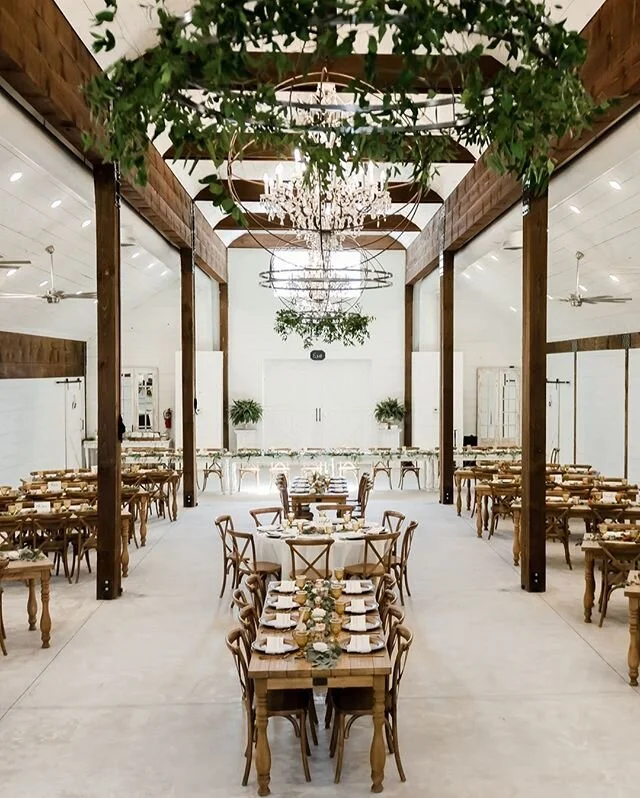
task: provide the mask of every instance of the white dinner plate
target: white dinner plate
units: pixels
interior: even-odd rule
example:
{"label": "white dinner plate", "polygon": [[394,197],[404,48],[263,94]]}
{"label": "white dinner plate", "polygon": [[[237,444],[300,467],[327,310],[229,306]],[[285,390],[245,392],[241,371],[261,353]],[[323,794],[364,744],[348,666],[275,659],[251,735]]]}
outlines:
{"label": "white dinner plate", "polygon": [[297,619],[292,618],[287,626],[275,626],[275,617],[271,618],[264,618],[264,617],[260,619],[260,625],[271,628],[282,630],[286,630],[291,629],[296,627],[298,622]]}
{"label": "white dinner plate", "polygon": [[362,580],[353,580],[360,583],[361,589],[360,591],[350,591],[348,588],[350,587],[349,580],[344,581],[344,587],[343,591],[345,595],[349,595],[354,596],[364,595],[373,591],[374,587],[370,581]]}
{"label": "white dinner plate", "polygon": [[[280,656],[297,650],[298,646],[294,641],[284,640],[284,651],[275,653],[272,656]],[[264,654],[271,653],[266,651],[266,639],[258,639],[252,645],[252,649]]]}
{"label": "white dinner plate", "polygon": [[[373,612],[377,610],[378,606],[377,602],[369,600],[365,600],[365,608],[364,612],[367,613]],[[354,613],[354,612],[351,608],[351,602],[346,607],[346,612],[354,614],[364,614],[358,612]]]}
{"label": "white dinner plate", "polygon": [[[381,623],[379,619],[371,619],[366,618],[366,632],[372,631],[381,627]],[[351,630],[351,619],[346,619],[343,623],[342,628],[347,631],[353,631],[357,634],[359,630]]]}
{"label": "white dinner plate", "polygon": [[[365,653],[370,653],[378,651],[383,649],[385,645],[384,640],[376,637],[370,641],[370,647],[371,651]],[[362,652],[348,652],[348,646],[351,638],[348,638],[340,643],[341,647],[345,652],[355,654],[356,656]]]}
{"label": "white dinner plate", "polygon": [[278,596],[268,596],[266,600],[266,606],[278,610],[285,611],[295,609],[299,609],[299,605],[292,599],[290,599],[281,606],[275,606],[279,598],[287,598],[286,596],[282,597]]}

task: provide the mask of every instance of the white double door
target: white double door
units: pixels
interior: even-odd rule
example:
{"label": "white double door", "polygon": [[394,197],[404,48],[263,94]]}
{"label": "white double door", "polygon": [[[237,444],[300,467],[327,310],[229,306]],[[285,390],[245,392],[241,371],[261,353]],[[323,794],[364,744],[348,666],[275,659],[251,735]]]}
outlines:
{"label": "white double door", "polygon": [[365,447],[373,445],[374,425],[373,416],[372,373],[371,360],[345,360],[316,361],[294,360],[268,360],[264,362],[263,395],[264,399],[263,444],[264,448],[306,448]]}

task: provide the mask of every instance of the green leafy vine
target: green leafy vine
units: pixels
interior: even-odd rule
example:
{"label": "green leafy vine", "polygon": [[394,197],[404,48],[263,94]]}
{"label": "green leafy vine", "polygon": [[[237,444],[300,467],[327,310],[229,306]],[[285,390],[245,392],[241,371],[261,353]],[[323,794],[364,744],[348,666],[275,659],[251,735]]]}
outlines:
{"label": "green leafy vine", "polygon": [[340,342],[347,346],[362,345],[370,336],[369,324],[374,321],[374,317],[365,315],[356,310],[345,312],[333,313],[321,316],[312,315],[285,308],[277,310],[274,330],[285,340],[291,335],[298,335],[302,340],[304,349],[309,349],[317,342],[331,343]]}

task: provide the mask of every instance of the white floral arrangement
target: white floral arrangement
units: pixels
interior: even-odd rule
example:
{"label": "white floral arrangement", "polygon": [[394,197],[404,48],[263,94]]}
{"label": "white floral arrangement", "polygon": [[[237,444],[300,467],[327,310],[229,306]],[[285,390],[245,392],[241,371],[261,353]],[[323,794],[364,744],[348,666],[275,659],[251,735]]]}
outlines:
{"label": "white floral arrangement", "polygon": [[329,477],[321,472],[313,472],[309,478],[310,489],[314,493],[320,494],[328,490],[330,482]]}

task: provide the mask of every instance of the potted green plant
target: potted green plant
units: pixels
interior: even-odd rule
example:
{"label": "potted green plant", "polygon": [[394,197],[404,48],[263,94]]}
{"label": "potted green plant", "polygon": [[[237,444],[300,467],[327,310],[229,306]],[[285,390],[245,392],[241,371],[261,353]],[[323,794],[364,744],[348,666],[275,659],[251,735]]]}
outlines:
{"label": "potted green plant", "polygon": [[374,417],[380,426],[379,433],[379,441],[380,445],[393,449],[399,448],[400,444],[401,429],[400,428],[405,415],[405,409],[403,404],[397,399],[390,397],[378,402],[374,410]]}
{"label": "potted green plant", "polygon": [[235,430],[237,449],[256,448],[257,440],[256,426],[261,419],[263,414],[263,409],[260,403],[252,399],[237,399],[232,404],[229,413],[230,420]]}

